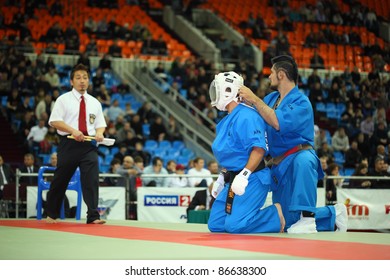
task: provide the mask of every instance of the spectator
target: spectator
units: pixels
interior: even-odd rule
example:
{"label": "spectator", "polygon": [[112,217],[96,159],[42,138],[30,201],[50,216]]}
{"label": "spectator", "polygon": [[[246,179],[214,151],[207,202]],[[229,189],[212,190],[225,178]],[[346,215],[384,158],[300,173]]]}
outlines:
{"label": "spectator", "polygon": [[97,30],[97,24],[94,20],[92,16],[88,16],[88,17],[84,22],[83,32],[90,34],[92,34],[96,32]]}
{"label": "spectator", "polygon": [[50,93],[46,93],[45,96],[44,100],[41,100],[36,106],[35,111],[35,115],[36,119],[40,119],[42,115],[44,112],[50,115],[55,103],[52,99],[52,95]]}
{"label": "spectator", "polygon": [[110,71],[112,70],[110,57],[109,54],[103,54],[103,57],[100,59],[98,67],[102,69],[103,69],[104,72]]}
{"label": "spectator", "polygon": [[382,145],[387,146],[389,142],[388,141],[388,130],[386,126],[384,121],[380,121],[377,125],[371,137],[370,141],[372,144],[372,146]]}
{"label": "spectator", "polygon": [[120,162],[120,164],[123,164],[123,160],[126,155],[128,155],[128,151],[127,146],[125,143],[121,143],[119,146],[119,148],[118,152],[114,154],[114,158],[118,159]]}
{"label": "spectator", "polygon": [[[343,184],[343,179],[338,178],[336,179],[328,179],[326,185],[326,204],[329,205],[333,205],[337,203],[337,188],[341,188]],[[328,168],[328,175],[331,176],[340,176],[339,171],[339,166],[335,163],[331,163]]]}
{"label": "spectator", "polygon": [[314,147],[317,152],[320,148],[321,148],[323,143],[329,143],[326,133],[326,130],[321,128],[319,134],[316,134],[314,138]]}
{"label": "spectator", "polygon": [[166,139],[167,134],[167,130],[164,124],[163,123],[162,118],[160,115],[156,115],[154,122],[151,124],[150,129],[150,139],[156,140],[157,141],[161,141]]}
{"label": "spectator", "polygon": [[86,46],[86,50],[84,51],[90,56],[97,56],[98,54],[98,50],[96,42],[97,41],[93,38],[91,38],[89,42]]}
{"label": "spectator", "polygon": [[189,187],[189,180],[187,177],[183,176],[180,176],[185,174],[185,166],[181,164],[177,164],[175,167],[175,171],[172,173],[170,174],[177,175],[178,175],[178,177],[174,176],[168,177],[167,180],[167,187],[174,188],[180,188]]}
{"label": "spectator", "polygon": [[149,165],[151,158],[151,154],[148,152],[144,150],[144,146],[142,141],[137,137],[139,140],[135,142],[134,149],[135,150],[131,152],[131,156],[135,159],[137,157],[141,157],[144,164]]}
{"label": "spectator", "polygon": [[369,143],[368,136],[361,132],[357,135],[358,150],[362,153],[362,157],[365,158],[369,158],[371,154],[371,148]]}
{"label": "spectator", "polygon": [[167,177],[148,177],[145,175],[149,174],[162,175],[166,175],[168,174],[167,170],[163,167],[163,162],[161,158],[159,157],[154,157],[152,161],[152,165],[145,167],[142,179],[144,186],[153,187],[166,187],[167,185],[166,180],[167,182]]}
{"label": "spectator", "polygon": [[[321,165],[322,169],[324,172],[325,178],[328,174],[328,158],[325,156],[323,156],[319,158],[320,160]],[[319,179],[317,184],[317,188],[323,188],[324,186],[324,179]]]}
{"label": "spectator", "polygon": [[345,154],[345,159],[344,168],[352,168],[356,169],[357,167],[360,163],[362,159],[362,153],[359,151],[358,146],[358,142],[355,140],[353,140],[350,147]]}
{"label": "spectator", "polygon": [[376,150],[369,159],[369,171],[373,169],[375,166],[375,161],[379,158],[383,159],[386,164],[387,162],[387,157],[386,155],[385,146],[381,144],[380,144],[376,146]]}
{"label": "spectator", "polygon": [[175,160],[169,160],[167,163],[166,168],[168,172],[168,174],[175,174],[176,172],[176,168],[177,164],[176,164]]}
{"label": "spectator", "polygon": [[[141,120],[142,120],[146,123],[152,123],[155,118],[155,114],[152,109],[152,104],[148,101],[147,101],[143,103],[142,107],[138,110],[137,114],[139,115]],[[134,126],[132,123],[132,127],[134,128]]]}
{"label": "spectator", "polygon": [[197,191],[191,201],[189,206],[186,211],[187,211],[187,217],[188,219],[190,209],[191,210],[197,211],[202,210],[210,210],[215,199],[212,197],[211,192],[211,188],[209,187],[208,189],[202,190]]}
{"label": "spectator", "polygon": [[2,155],[0,155],[0,200],[4,199],[3,198],[3,192],[4,186],[14,181],[15,177],[14,173],[10,165],[5,163],[4,162]]}
{"label": "spectator", "polygon": [[332,145],[333,151],[338,151],[344,153],[349,149],[349,139],[345,132],[345,130],[343,127],[339,127],[332,137]]}
{"label": "spectator", "polygon": [[7,99],[6,109],[7,113],[7,118],[10,122],[12,120],[13,116],[15,116],[17,113],[17,109],[21,106],[22,102],[22,99],[19,93],[18,89],[14,88],[16,89],[12,89]]}
{"label": "spectator", "polygon": [[[368,179],[350,179],[349,183],[348,188],[367,188],[367,189],[371,187],[371,181]],[[360,163],[356,168],[352,176],[368,176],[368,168],[367,164],[363,163]]]}
{"label": "spectator", "polygon": [[134,130],[137,136],[137,137],[142,138],[143,136],[143,131],[141,119],[139,114],[134,114],[136,115],[133,115],[130,122],[131,122],[131,126]]}
{"label": "spectator", "polygon": [[[210,160],[207,165],[207,169],[209,170],[212,175],[218,175],[219,173],[219,168],[218,164],[216,160]],[[212,180],[214,180],[218,179],[216,178],[214,179]]]}
{"label": "spectator", "polygon": [[[380,177],[384,177],[388,175],[386,168],[385,162],[383,158],[379,157],[376,157],[375,160],[374,165],[374,169],[370,170],[368,174],[370,176]],[[371,188],[389,188],[389,182],[388,180],[374,179],[372,180],[371,181]]]}
{"label": "spectator", "polygon": [[331,148],[329,146],[328,142],[323,142],[321,148],[317,150],[317,154],[319,158],[324,157],[326,157],[327,158],[329,163],[333,162],[334,160],[333,156],[333,152]]}
{"label": "spectator", "polygon": [[27,137],[27,141],[29,149],[31,153],[34,153],[35,149],[37,150],[37,154],[40,153],[41,147],[41,143],[45,138],[46,135],[48,131],[48,129],[45,125],[45,121],[41,119],[40,118],[38,125],[32,127]]}
{"label": "spectator", "polygon": [[135,191],[135,178],[139,173],[137,169],[135,167],[134,160],[131,156],[128,155],[124,156],[122,165],[116,169],[116,173],[119,174],[125,178],[118,181],[118,185],[122,186],[126,186],[126,179],[128,179],[130,184],[130,189],[134,191]]}
{"label": "spectator", "polygon": [[112,57],[116,57],[118,58],[122,57],[122,48],[118,45],[118,41],[116,38],[113,42],[112,46],[111,44],[108,50],[108,54],[112,56]]}
{"label": "spectator", "polygon": [[[192,177],[189,178],[190,186],[193,187],[208,187],[213,184],[213,180],[211,176],[211,172],[207,169],[204,168],[204,163],[205,163],[203,158],[198,157],[194,159],[194,167],[188,170],[188,175],[194,175],[198,177]],[[205,176],[203,177],[199,177],[200,176]]]}
{"label": "spectator", "polygon": [[310,68],[315,69],[323,69],[325,68],[324,64],[324,60],[318,52],[316,48],[313,55],[310,59]]}
{"label": "spectator", "polygon": [[373,134],[375,129],[375,126],[374,121],[371,115],[367,115],[363,121],[361,122],[360,127],[360,131],[365,134],[370,138]]}
{"label": "spectator", "polygon": [[76,64],[82,64],[89,68],[91,71],[91,63],[89,57],[89,53],[85,51],[81,53],[80,54],[80,55],[78,59]]}
{"label": "spectator", "polygon": [[111,122],[115,122],[120,115],[124,116],[125,112],[124,111],[119,105],[119,101],[120,100],[117,99],[113,100],[110,107],[105,110],[105,114]]}
{"label": "spectator", "polygon": [[135,131],[131,128],[131,126],[130,122],[125,121],[123,127],[119,129],[118,128],[117,135],[117,144],[121,144],[122,143],[126,140],[127,136],[127,132],[130,131],[135,135]]}
{"label": "spectator", "polygon": [[[35,166],[35,158],[33,154],[29,153],[28,153],[24,155],[24,163],[20,169],[21,172],[24,173],[38,173],[39,170],[37,166]],[[30,186],[37,186],[37,176],[24,176],[20,178],[20,183]]]}

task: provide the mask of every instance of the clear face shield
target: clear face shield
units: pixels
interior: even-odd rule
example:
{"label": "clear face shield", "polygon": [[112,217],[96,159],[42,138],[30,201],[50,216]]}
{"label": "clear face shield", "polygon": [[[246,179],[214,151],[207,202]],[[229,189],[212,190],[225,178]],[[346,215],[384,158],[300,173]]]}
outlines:
{"label": "clear face shield", "polygon": [[217,74],[214,79],[210,85],[209,89],[209,93],[211,102],[211,105],[221,111],[227,111],[226,107],[229,103],[233,101],[238,102],[238,98],[237,97],[239,88],[243,85],[243,78],[236,73],[232,71],[226,72]]}

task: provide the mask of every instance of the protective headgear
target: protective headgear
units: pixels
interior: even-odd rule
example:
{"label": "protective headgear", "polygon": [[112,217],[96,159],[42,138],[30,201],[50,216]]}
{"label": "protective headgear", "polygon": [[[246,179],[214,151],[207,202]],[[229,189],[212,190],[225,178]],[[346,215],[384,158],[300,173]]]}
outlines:
{"label": "protective headgear", "polygon": [[209,93],[211,101],[211,105],[215,107],[221,111],[227,111],[226,106],[232,101],[238,102],[238,92],[239,88],[243,85],[243,78],[235,72],[231,71],[229,72],[224,72],[217,74],[211,84],[209,89]]}

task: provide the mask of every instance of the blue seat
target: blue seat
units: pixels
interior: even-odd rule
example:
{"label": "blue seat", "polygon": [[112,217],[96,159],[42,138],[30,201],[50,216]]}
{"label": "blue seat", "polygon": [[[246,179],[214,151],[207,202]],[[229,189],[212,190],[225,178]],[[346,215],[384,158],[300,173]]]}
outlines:
{"label": "blue seat", "polygon": [[150,124],[143,124],[142,127],[142,131],[143,135],[145,138],[149,138],[150,134]]}
{"label": "blue seat", "polygon": [[185,145],[183,141],[179,140],[176,140],[172,142],[172,148],[174,148],[178,150],[182,150],[180,149],[185,148]]}
{"label": "blue seat", "polygon": [[335,163],[339,164],[339,165],[343,166],[343,165],[345,162],[345,158],[343,153],[338,151],[334,151],[333,154]]}
{"label": "blue seat", "polygon": [[166,140],[163,140],[158,142],[158,147],[162,149],[169,150],[172,146],[170,141]]}
{"label": "blue seat", "polygon": [[119,93],[113,93],[111,96],[111,103],[115,100],[119,100],[117,101],[122,102],[122,95]]}
{"label": "blue seat", "polygon": [[167,154],[167,149],[158,147],[157,148],[153,150],[153,157],[157,156],[161,158],[165,157]]}
{"label": "blue seat", "polygon": [[195,156],[194,152],[190,149],[186,148],[183,148],[181,151],[181,156],[185,156],[190,158]]}
{"label": "blue seat", "polygon": [[[43,174],[47,171],[53,171],[57,168],[47,166],[43,166],[39,168],[38,177],[38,183],[37,206],[37,219],[40,220],[42,219],[42,207],[43,209],[42,192],[50,189],[50,182],[44,180]],[[82,193],[79,168],[77,168],[68,185],[67,190],[72,190],[77,192],[77,203],[76,216],[76,220],[80,220],[81,218],[82,197]],[[65,219],[64,202],[62,205],[60,216],[61,219]]]}
{"label": "blue seat", "polygon": [[336,108],[338,112],[340,115],[344,113],[346,110],[346,104],[344,103],[337,103],[336,106]]}
{"label": "blue seat", "polygon": [[190,160],[190,157],[185,155],[179,155],[181,156],[177,157],[176,162],[178,164],[184,164],[182,165],[187,166]]}
{"label": "blue seat", "polygon": [[134,94],[128,93],[123,95],[123,100],[127,102],[131,102],[131,103],[137,100],[135,98],[133,95]]}
{"label": "blue seat", "polygon": [[156,149],[158,146],[158,142],[154,140],[146,140],[144,146],[144,148],[151,149]]}
{"label": "blue seat", "polygon": [[352,176],[353,172],[354,174],[355,169],[353,168],[344,168],[344,175],[347,176]]}
{"label": "blue seat", "polygon": [[316,105],[316,111],[321,112],[326,112],[326,107],[325,103],[321,102],[317,102]]}
{"label": "blue seat", "polygon": [[174,148],[173,147],[167,150],[167,155],[169,155],[171,157],[175,158],[179,156],[180,156],[180,149]]}

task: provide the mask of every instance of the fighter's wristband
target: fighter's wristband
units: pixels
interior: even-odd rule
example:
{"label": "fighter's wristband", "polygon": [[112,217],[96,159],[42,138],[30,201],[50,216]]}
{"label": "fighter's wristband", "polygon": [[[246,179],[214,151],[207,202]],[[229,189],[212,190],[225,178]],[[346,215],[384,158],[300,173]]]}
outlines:
{"label": "fighter's wristband", "polygon": [[245,168],[238,174],[241,176],[247,179],[248,179],[252,172],[253,171],[248,170],[250,169]]}

